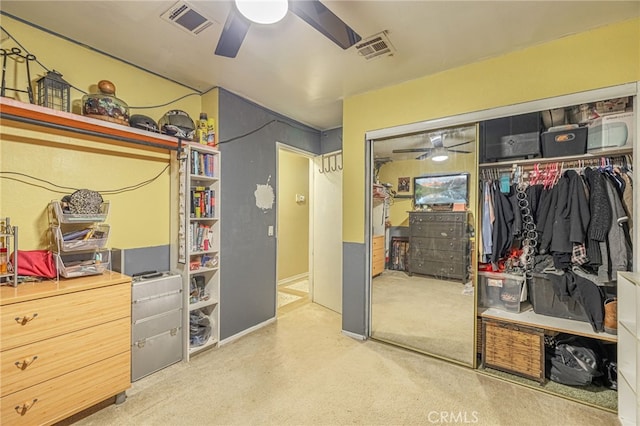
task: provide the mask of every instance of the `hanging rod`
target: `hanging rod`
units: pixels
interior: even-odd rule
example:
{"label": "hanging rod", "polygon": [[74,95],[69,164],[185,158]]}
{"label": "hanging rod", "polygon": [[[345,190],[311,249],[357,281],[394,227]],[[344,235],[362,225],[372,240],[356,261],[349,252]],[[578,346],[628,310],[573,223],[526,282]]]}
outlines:
{"label": "hanging rod", "polygon": [[563,162],[579,160],[586,160],[590,158],[594,159],[604,157],[617,157],[627,155],[633,153],[633,148],[623,148],[619,149],[614,149],[603,151],[594,151],[583,154],[563,157],[543,158],[521,159],[516,159],[505,161],[489,163],[479,163],[479,169],[488,168],[510,168],[514,165],[530,165],[538,163],[541,164],[559,162]]}

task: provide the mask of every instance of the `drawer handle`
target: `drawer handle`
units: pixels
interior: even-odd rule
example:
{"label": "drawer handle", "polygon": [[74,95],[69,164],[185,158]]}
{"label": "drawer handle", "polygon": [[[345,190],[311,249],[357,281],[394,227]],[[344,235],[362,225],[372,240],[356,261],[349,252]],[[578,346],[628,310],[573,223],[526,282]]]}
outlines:
{"label": "drawer handle", "polygon": [[31,361],[26,360],[26,358],[23,362],[17,361],[16,360],[15,364],[19,369],[24,370],[29,366],[37,359],[38,359],[38,356],[33,356]]}
{"label": "drawer handle", "polygon": [[29,411],[38,400],[36,397],[29,405],[26,402],[21,405],[23,406],[19,406],[19,405],[15,407],[16,412],[20,415],[23,416]]}
{"label": "drawer handle", "polygon": [[19,324],[21,325],[25,325],[29,322],[36,318],[38,315],[39,314],[35,313],[30,318],[26,316],[22,317],[23,318],[17,317],[15,317],[15,321]]}

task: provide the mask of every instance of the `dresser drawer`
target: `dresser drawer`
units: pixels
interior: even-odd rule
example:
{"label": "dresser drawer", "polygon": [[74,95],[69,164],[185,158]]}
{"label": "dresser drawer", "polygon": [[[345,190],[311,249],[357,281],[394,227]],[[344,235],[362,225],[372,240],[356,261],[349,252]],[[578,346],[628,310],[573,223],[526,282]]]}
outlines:
{"label": "dresser drawer", "polygon": [[383,254],[374,254],[373,258],[372,259],[372,276],[374,276],[378,275],[384,271],[385,263],[385,259]]}
{"label": "dresser drawer", "polygon": [[430,260],[411,258],[409,267],[411,273],[415,273],[427,275],[431,275],[437,278],[453,278],[462,279],[466,278],[467,272],[467,267],[466,263],[461,263],[441,262]]}
{"label": "dresser drawer", "polygon": [[67,373],[71,371],[124,352],[128,352],[130,347],[130,321],[128,317],[117,320],[12,349],[2,352],[0,361],[2,381],[0,385],[0,396],[4,396],[22,389]]}
{"label": "dresser drawer", "polygon": [[466,212],[411,212],[410,215],[410,224],[412,225],[418,223],[430,223],[451,222],[464,223],[466,220]]}
{"label": "dresser drawer", "polygon": [[444,248],[440,250],[434,249],[426,249],[419,246],[417,247],[412,245],[410,254],[412,259],[425,262],[436,261],[454,263],[462,263],[466,262],[466,255],[464,251],[451,251]]}
{"label": "dresser drawer", "polygon": [[456,238],[460,239],[465,233],[466,227],[466,223],[434,223],[422,222],[420,223],[412,224],[410,228],[410,236],[439,238],[442,239]]}
{"label": "dresser drawer", "polygon": [[463,239],[457,238],[441,239],[443,238],[431,238],[413,237],[410,244],[412,252],[415,250],[424,250],[439,251],[444,250],[450,252],[455,252],[463,254],[466,253],[468,241]]}
{"label": "dresser drawer", "polygon": [[385,239],[384,235],[380,235],[378,236],[373,236],[372,239],[372,247],[373,251],[384,249],[384,245]]}
{"label": "dresser drawer", "polygon": [[51,424],[64,419],[73,414],[126,390],[130,387],[130,351],[123,353],[74,371],[0,398],[0,413],[3,426],[16,425],[22,425]]}
{"label": "dresser drawer", "polygon": [[2,331],[0,338],[0,350],[6,350],[29,343],[39,341],[121,318],[130,318],[131,312],[131,291],[130,282],[116,285],[98,288],[12,304],[4,305],[0,317],[0,327]]}

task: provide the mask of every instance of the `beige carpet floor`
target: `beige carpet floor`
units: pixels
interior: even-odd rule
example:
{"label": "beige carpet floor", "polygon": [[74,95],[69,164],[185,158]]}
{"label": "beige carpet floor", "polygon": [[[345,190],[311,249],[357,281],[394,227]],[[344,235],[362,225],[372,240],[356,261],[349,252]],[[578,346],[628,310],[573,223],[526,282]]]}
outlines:
{"label": "beige carpet floor", "polygon": [[372,317],[372,337],[394,343],[422,352],[457,360],[467,365],[472,365],[475,355],[474,335],[475,329],[475,299],[473,293],[463,294],[464,285],[458,281],[448,281],[416,275],[411,276],[401,271],[385,270],[382,274],[372,279],[371,313]]}
{"label": "beige carpet floor", "polygon": [[467,368],[375,341],[359,341],[341,334],[341,316],[316,304],[308,303],[279,317],[276,322],[226,345],[200,354],[187,363],[178,363],[134,383],[122,405],[111,405],[77,422],[78,425],[199,425],[420,425],[443,424],[512,425],[617,425],[614,414],[496,379]]}
{"label": "beige carpet floor", "polygon": [[279,316],[303,305],[309,303],[309,282],[306,278],[292,283],[284,284],[278,286],[278,306],[277,313]]}

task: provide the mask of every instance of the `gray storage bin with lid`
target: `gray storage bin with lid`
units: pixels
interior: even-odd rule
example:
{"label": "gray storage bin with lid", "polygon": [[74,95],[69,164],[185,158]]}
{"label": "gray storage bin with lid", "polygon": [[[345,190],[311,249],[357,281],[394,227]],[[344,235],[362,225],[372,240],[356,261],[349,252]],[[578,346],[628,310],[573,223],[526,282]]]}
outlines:
{"label": "gray storage bin with lid", "polygon": [[587,322],[589,321],[581,304],[574,300],[561,301],[555,293],[552,283],[546,274],[542,273],[533,273],[532,277],[529,281],[529,297],[535,313],[543,315],[580,321]]}

